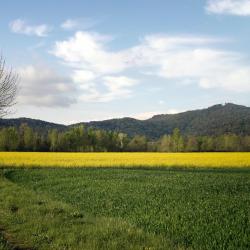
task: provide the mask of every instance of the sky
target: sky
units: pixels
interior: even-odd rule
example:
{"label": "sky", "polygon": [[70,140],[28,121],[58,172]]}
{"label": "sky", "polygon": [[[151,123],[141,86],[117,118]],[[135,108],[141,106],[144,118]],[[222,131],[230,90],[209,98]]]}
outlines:
{"label": "sky", "polygon": [[125,117],[134,117],[140,119],[146,119],[156,114],[175,113],[231,102],[250,107],[250,0],[128,0],[124,1],[110,0],[101,1],[65,0],[45,0],[41,1],[23,0],[9,0],[1,2],[0,15],[0,50],[8,66],[13,68],[19,75],[19,92],[16,105],[10,117],[26,117],[67,124],[85,121]]}

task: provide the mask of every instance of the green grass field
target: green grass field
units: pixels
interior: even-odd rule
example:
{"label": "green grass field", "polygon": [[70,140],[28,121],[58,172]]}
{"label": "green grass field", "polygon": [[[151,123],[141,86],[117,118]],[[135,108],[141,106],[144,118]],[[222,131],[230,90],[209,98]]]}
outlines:
{"label": "green grass field", "polygon": [[1,233],[0,234],[0,250],[8,250],[9,249],[6,244],[6,241]]}
{"label": "green grass field", "polygon": [[[140,169],[92,168],[72,169],[11,169],[1,170],[0,191],[0,224],[4,229],[3,234],[11,246],[39,249],[249,249],[250,220],[250,169],[205,169],[201,170]],[[2,249],[8,249],[3,241],[3,245]]]}

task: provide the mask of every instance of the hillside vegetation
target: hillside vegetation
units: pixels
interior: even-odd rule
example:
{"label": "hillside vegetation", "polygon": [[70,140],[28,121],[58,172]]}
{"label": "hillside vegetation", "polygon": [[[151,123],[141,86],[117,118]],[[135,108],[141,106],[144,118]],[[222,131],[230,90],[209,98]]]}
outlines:
{"label": "hillside vegetation", "polygon": [[239,135],[250,135],[250,108],[243,106],[228,103],[225,105],[216,105],[206,109],[196,110],[175,114],[157,115],[147,120],[142,121],[129,118],[115,119],[97,122],[84,123],[85,125],[100,129],[109,130],[115,130],[123,132],[129,135],[136,135],[134,134],[144,135],[149,138],[154,139],[161,137],[163,135],[172,133],[175,128],[179,128],[181,133],[187,135],[194,135],[199,136],[210,135],[219,135],[227,133],[233,133]]}
{"label": "hillside vegetation", "polygon": [[[181,133],[184,135],[194,135],[198,136],[213,135],[220,135],[230,133],[238,135],[250,135],[250,108],[248,107],[230,103],[223,105],[215,105],[206,109],[190,111],[177,114],[167,114],[157,115],[147,120],[138,120],[131,118],[114,119],[102,121],[96,121],[80,123],[87,127],[91,127],[99,129],[122,132],[130,136],[139,135],[143,135],[150,139],[157,139],[166,134],[171,134],[175,128],[179,128]],[[36,131],[47,131],[51,129],[65,130],[67,126],[58,124],[50,123],[38,120],[23,118],[18,119],[0,119],[0,127],[6,127],[13,126],[18,127],[23,123],[25,123]],[[68,127],[71,127],[80,124],[73,124]]]}

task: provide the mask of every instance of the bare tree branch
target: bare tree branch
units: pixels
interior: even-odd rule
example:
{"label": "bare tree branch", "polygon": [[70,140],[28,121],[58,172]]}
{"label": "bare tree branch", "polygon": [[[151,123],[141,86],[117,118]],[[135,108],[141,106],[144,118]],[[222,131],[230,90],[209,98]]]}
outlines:
{"label": "bare tree branch", "polygon": [[5,61],[1,55],[0,58],[0,118],[1,118],[9,114],[10,114],[10,109],[13,105],[17,104],[15,103],[18,89],[18,82],[19,78],[17,74],[11,68],[10,70],[6,69],[6,66]]}

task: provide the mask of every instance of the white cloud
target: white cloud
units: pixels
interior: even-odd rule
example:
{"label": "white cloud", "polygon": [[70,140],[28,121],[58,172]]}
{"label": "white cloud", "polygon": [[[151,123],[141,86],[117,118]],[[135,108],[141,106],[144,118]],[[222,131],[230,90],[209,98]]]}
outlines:
{"label": "white cloud", "polygon": [[172,109],[168,109],[166,110],[154,111],[148,112],[144,112],[132,115],[133,118],[140,120],[144,120],[149,119],[156,115],[165,114],[176,114],[182,112],[182,110]]}
{"label": "white cloud", "polygon": [[75,70],[73,75],[73,79],[74,81],[79,83],[83,83],[91,81],[95,79],[95,75],[92,71],[84,70]]}
{"label": "white cloud", "polygon": [[77,27],[78,25],[78,21],[76,20],[70,19],[68,19],[64,21],[61,25],[62,28],[67,30],[67,29],[71,30],[69,29],[73,29]]}
{"label": "white cloud", "polygon": [[243,16],[249,16],[250,14],[250,0],[208,0],[206,7],[206,9],[209,13],[222,14],[234,15]]}
{"label": "white cloud", "polygon": [[85,32],[76,32],[76,34],[68,40],[56,42],[54,49],[52,52],[54,55],[62,59],[68,63],[74,64],[79,68],[85,70],[90,70],[102,74],[116,73],[121,71],[125,69],[126,65],[124,61],[123,54],[112,52],[106,51],[105,46],[106,42],[110,41],[111,37],[107,36],[103,36],[97,33]]}
{"label": "white cloud", "polygon": [[176,114],[181,112],[185,112],[183,110],[173,109],[169,109],[165,112],[163,113],[166,114]]}
{"label": "white cloud", "polygon": [[144,120],[149,119],[156,115],[163,113],[163,111],[157,111],[159,112],[155,111],[150,111],[152,112],[144,112],[132,115],[133,118],[140,120]]}
{"label": "white cloud", "polygon": [[[80,95],[80,100],[87,102],[109,102],[118,99],[122,99],[130,97],[132,95],[132,91],[131,88],[137,84],[139,82],[135,79],[129,78],[125,76],[105,76],[100,79],[100,82],[96,83],[92,83],[92,84],[87,87],[89,87],[87,93],[86,93],[81,96]],[[106,88],[102,91],[98,90],[98,88],[101,85]]]}
{"label": "white cloud", "polygon": [[219,86],[224,89],[226,89],[231,91],[242,92],[246,92],[244,91],[250,92],[250,67],[246,67],[244,68],[232,69],[232,71],[230,71],[230,67],[226,72],[228,73],[221,75],[218,73],[212,78],[201,78],[200,82],[200,86],[207,89],[211,88],[215,88]]}
{"label": "white cloud", "polygon": [[104,79],[104,83],[110,90],[115,91],[119,89],[124,89],[124,88],[133,86],[137,84],[138,82],[137,80],[123,76],[113,77],[115,76],[106,76],[102,79]]}
{"label": "white cloud", "polygon": [[35,66],[29,65],[19,69],[18,72],[21,80],[20,85],[20,91],[18,101],[21,104],[27,104],[35,106],[51,107],[58,106],[65,107],[70,105],[76,102],[76,98],[75,96],[77,92],[75,87],[71,79],[67,77],[61,76],[56,72],[52,69],[46,66]]}
{"label": "white cloud", "polygon": [[72,19],[70,18],[66,20],[61,24],[61,28],[65,30],[85,29],[88,29],[94,26],[94,25],[98,22],[94,20],[89,18],[82,18]]}
{"label": "white cloud", "polygon": [[19,19],[15,19],[17,20],[14,20],[9,24],[11,31],[15,33],[29,35],[33,35],[41,37],[46,37],[51,29],[48,25],[44,24],[38,25],[31,25],[27,24],[25,20]]}
{"label": "white cloud", "polygon": [[[171,80],[184,84],[196,83],[202,88],[220,88],[225,90],[241,92],[250,91],[250,67],[243,55],[234,52],[221,50],[213,48],[220,40],[211,38],[189,37],[172,37],[155,35],[145,38],[142,44],[132,49],[135,55],[140,55],[135,58],[135,65],[142,67],[145,66],[150,66],[156,70],[150,73]],[[209,46],[212,42],[213,46]]]}
{"label": "white cloud", "polygon": [[[52,53],[66,62],[73,68],[72,76],[75,82],[79,83],[83,93],[80,97],[80,101],[91,102],[107,102],[115,100],[119,98],[129,98],[132,94],[132,88],[137,82],[137,80],[125,76],[117,75],[116,74],[123,71],[128,67],[128,63],[126,61],[126,52],[117,53],[108,51],[104,45],[113,38],[109,36],[103,36],[99,34],[90,32],[76,32],[76,34],[71,38],[65,41],[60,42],[56,42],[55,47]],[[114,74],[116,75],[109,75]]]}
{"label": "white cloud", "polygon": [[[88,101],[101,101],[105,102],[120,98],[126,98],[132,95],[134,85],[129,80],[128,70],[136,70],[140,76],[135,78],[145,77],[150,71],[150,76],[156,76],[170,80],[174,83],[182,84],[196,84],[203,89],[218,88],[229,91],[236,91],[241,92],[250,91],[250,65],[247,60],[243,55],[230,51],[226,51],[214,48],[220,43],[227,41],[210,37],[188,36],[170,36],[162,34],[150,35],[145,37],[135,46],[121,50],[113,51],[108,48],[109,43],[112,39],[111,37],[84,31],[86,32],[76,32],[74,36],[64,41],[57,41],[51,53],[62,60],[72,68],[72,76],[75,82],[80,82],[81,88],[85,90],[85,94],[81,95],[81,100]],[[144,76],[140,72],[145,72]]]}

